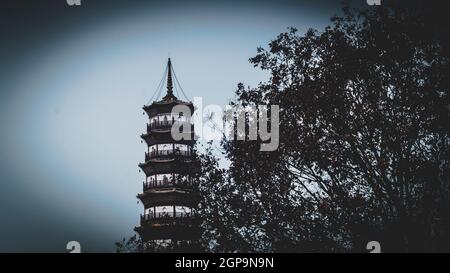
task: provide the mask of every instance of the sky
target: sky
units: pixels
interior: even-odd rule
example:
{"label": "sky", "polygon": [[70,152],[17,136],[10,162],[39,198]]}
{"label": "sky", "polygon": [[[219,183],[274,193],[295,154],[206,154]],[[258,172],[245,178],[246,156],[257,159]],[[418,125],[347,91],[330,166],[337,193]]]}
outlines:
{"label": "sky", "polygon": [[[233,97],[238,82],[253,86],[268,79],[268,74],[252,66],[247,60],[255,55],[257,46],[264,47],[289,27],[297,27],[302,34],[311,27],[320,30],[330,23],[330,17],[340,12],[340,1],[265,1],[197,1],[81,0],[81,6],[68,6],[65,0],[7,0],[0,3],[0,252],[67,252],[66,245],[69,241],[79,241],[83,252],[114,252],[114,242],[132,235],[143,209],[135,195],[142,190],[143,174],[139,172],[138,163],[143,161],[146,148],[139,136],[144,132],[147,120],[142,108],[152,97],[164,72],[167,58],[171,57],[176,74],[188,98],[203,97],[203,105],[214,104],[225,106]],[[353,0],[358,5],[365,0]]]}

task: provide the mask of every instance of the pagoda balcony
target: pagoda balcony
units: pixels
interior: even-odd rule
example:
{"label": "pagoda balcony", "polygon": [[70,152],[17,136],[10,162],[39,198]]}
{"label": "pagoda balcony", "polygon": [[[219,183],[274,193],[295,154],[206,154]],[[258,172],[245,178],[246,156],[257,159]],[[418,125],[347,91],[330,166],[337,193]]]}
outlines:
{"label": "pagoda balcony", "polygon": [[[177,120],[166,120],[168,121],[163,121],[157,122],[147,123],[147,134],[150,134],[152,130],[157,129],[171,129],[171,128],[176,121]],[[191,126],[191,132],[193,132],[194,125],[189,122],[185,121],[182,121],[179,123],[186,124],[187,127]]]}
{"label": "pagoda balcony", "polygon": [[149,132],[153,129],[157,129],[171,127],[174,123],[176,121],[170,120],[166,120],[168,121],[153,122],[149,124],[147,124],[147,132]]}
{"label": "pagoda balcony", "polygon": [[185,151],[169,149],[167,150],[165,150],[153,151],[149,153],[147,151],[145,154],[145,160],[146,162],[152,159],[157,158],[164,159],[178,157],[189,157],[192,155],[191,151]]}
{"label": "pagoda balcony", "polygon": [[146,225],[144,224],[160,223],[178,221],[190,221],[194,219],[195,219],[195,213],[191,212],[192,213],[182,212],[160,212],[156,213],[151,213],[143,215],[141,215],[141,226]]}
{"label": "pagoda balcony", "polygon": [[143,182],[143,190],[144,192],[150,189],[167,188],[175,187],[186,188],[190,188],[192,187],[191,183],[183,181],[171,180],[165,180],[161,179],[159,180],[155,180],[148,182]]}

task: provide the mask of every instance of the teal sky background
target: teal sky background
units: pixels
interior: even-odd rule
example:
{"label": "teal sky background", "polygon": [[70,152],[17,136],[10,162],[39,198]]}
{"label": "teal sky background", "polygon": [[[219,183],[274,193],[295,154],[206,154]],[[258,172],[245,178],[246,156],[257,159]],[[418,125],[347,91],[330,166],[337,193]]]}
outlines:
{"label": "teal sky background", "polygon": [[180,83],[191,100],[195,96],[203,97],[203,103],[224,105],[233,98],[237,83],[253,86],[268,79],[268,75],[249,64],[248,59],[255,55],[257,46],[265,46],[280,33],[292,25],[304,33],[309,27],[321,29],[329,23],[329,18],[340,11],[340,1],[94,1],[83,0],[81,7],[68,7],[64,1],[20,1],[0,2],[0,138],[0,212],[2,217],[0,229],[0,252],[65,252],[66,243],[73,240],[81,242],[83,252],[114,252],[114,242],[132,234],[143,210],[135,197],[142,189],[143,173],[139,173],[137,164],[144,159],[145,144],[141,143],[139,135],[144,132],[147,119],[141,108],[152,96],[162,76],[169,53]]}

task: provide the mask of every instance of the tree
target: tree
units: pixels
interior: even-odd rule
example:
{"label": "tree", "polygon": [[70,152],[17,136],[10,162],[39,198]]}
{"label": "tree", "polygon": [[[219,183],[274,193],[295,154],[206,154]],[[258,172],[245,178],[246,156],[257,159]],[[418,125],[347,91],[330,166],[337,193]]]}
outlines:
{"label": "tree", "polygon": [[143,252],[143,243],[141,239],[138,235],[132,235],[128,240],[124,238],[120,241],[115,243],[117,253],[136,253]]}
{"label": "tree", "polygon": [[449,41],[445,32],[437,31],[429,13],[402,6],[388,7],[384,5],[363,11],[355,11],[346,6],[342,17],[332,18],[332,25],[319,32],[312,29],[302,36],[292,27],[269,44],[269,50],[259,48],[256,56],[249,61],[272,74],[270,80],[254,88],[245,88],[241,83],[238,87],[236,105],[280,105],[280,146],[276,152],[259,152],[260,141],[223,141],[222,146],[230,163],[229,170],[219,169],[212,152],[203,156],[203,176],[201,183],[205,189],[201,208],[205,223],[206,246],[213,251],[364,251],[368,241],[380,241],[383,251],[450,251],[450,201],[449,128],[448,124],[449,104]]}

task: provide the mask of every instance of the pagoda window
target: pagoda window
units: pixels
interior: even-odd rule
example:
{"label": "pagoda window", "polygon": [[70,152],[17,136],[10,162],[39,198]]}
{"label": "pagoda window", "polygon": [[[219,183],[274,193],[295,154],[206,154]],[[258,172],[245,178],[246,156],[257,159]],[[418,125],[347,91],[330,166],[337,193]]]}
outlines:
{"label": "pagoda window", "polygon": [[185,151],[189,151],[189,146],[184,144],[175,144],[174,147],[176,150]]}
{"label": "pagoda window", "polygon": [[154,208],[155,210],[155,217],[158,218],[172,218],[174,215],[174,206],[158,206]]}
{"label": "pagoda window", "polygon": [[170,125],[174,123],[175,121],[188,122],[188,119],[184,116],[182,112],[178,113],[171,113],[159,114],[152,120],[152,124],[154,122],[158,124],[159,125]]}
{"label": "pagoda window", "polygon": [[150,215],[150,217],[153,217],[155,213],[155,208],[151,207],[153,208],[149,208],[145,210],[145,215]]}
{"label": "pagoda window", "polygon": [[160,156],[165,156],[175,154],[188,156],[192,153],[192,149],[189,145],[183,144],[174,144],[170,143],[172,144],[156,144],[149,147],[150,155],[151,157]]}
{"label": "pagoda window", "polygon": [[180,206],[175,206],[176,216],[177,217],[182,218],[191,217],[194,213],[194,212],[190,207]]}
{"label": "pagoda window", "polygon": [[151,177],[149,182],[151,183],[153,187],[156,187],[167,186],[171,184],[174,184],[174,175],[172,174],[158,174]]}

